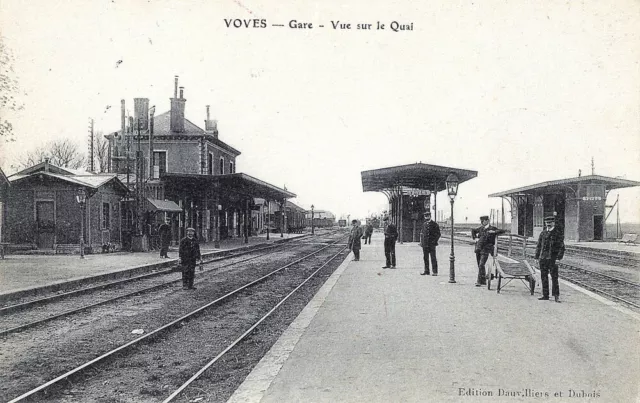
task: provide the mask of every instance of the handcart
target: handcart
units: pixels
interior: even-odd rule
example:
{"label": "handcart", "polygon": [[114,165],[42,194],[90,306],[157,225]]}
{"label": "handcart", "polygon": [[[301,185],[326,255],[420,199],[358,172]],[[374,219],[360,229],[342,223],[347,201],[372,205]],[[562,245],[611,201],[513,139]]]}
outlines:
{"label": "handcart", "polygon": [[534,295],[535,285],[535,271],[531,265],[525,260],[520,261],[504,256],[498,255],[498,241],[496,238],[496,243],[494,247],[494,253],[491,259],[492,263],[487,274],[487,288],[491,290],[491,280],[497,278],[498,282],[497,287],[497,294],[513,280],[519,280],[525,285],[532,295]]}

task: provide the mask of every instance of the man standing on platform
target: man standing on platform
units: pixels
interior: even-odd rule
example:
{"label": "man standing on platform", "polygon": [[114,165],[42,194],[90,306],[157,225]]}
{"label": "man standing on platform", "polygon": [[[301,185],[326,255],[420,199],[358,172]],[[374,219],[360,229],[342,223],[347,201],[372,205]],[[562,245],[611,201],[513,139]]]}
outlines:
{"label": "man standing on platform", "polygon": [[200,270],[202,270],[202,259],[198,242],[195,238],[195,228],[187,228],[186,233],[186,237],[180,241],[179,253],[182,269],[183,290],[191,289],[195,291],[194,282],[196,261],[200,260]]}
{"label": "man standing on platform", "polygon": [[555,224],[555,216],[547,216],[545,220],[546,229],[540,235],[537,244],[535,255],[535,259],[539,261],[543,292],[543,296],[538,300],[549,300],[549,284],[548,275],[551,274],[552,284],[552,295],[554,296],[555,302],[559,302],[558,266],[556,264],[556,260],[562,260],[565,249],[563,235]]}
{"label": "man standing on platform", "polygon": [[169,220],[167,220],[161,224],[158,231],[160,240],[160,258],[169,258],[168,253],[169,247],[171,240],[171,229],[169,224]]}
{"label": "man standing on platform", "polygon": [[438,267],[436,253],[436,247],[441,234],[439,226],[436,222],[431,220],[431,213],[427,210],[424,215],[425,220],[423,224],[420,236],[421,236],[420,244],[423,249],[424,270],[421,275],[430,275],[429,256],[431,261],[433,276],[437,276],[438,272]]}
{"label": "man standing on platform", "polygon": [[384,269],[391,268],[396,268],[396,261],[395,244],[398,237],[397,229],[395,225],[389,222],[389,218],[387,217],[383,218],[384,224],[384,233],[385,237],[384,244],[384,248],[386,263],[382,268]]}
{"label": "man standing on platform", "polygon": [[349,249],[353,251],[354,255],[353,261],[359,261],[360,257],[361,241],[362,236],[363,238],[363,233],[358,221],[354,219],[352,222],[353,227],[352,227],[348,243]]}
{"label": "man standing on platform", "polygon": [[477,280],[475,285],[478,286],[486,285],[486,278],[492,274],[486,272],[485,266],[489,255],[493,256],[496,239],[497,235],[507,232],[490,225],[490,220],[488,216],[480,216],[481,226],[471,230],[472,239],[476,240],[475,249],[476,258],[478,266],[478,273]]}
{"label": "man standing on platform", "polygon": [[367,224],[366,224],[364,232],[364,244],[368,244],[367,243],[371,244],[371,238],[373,231],[373,227],[371,223]]}

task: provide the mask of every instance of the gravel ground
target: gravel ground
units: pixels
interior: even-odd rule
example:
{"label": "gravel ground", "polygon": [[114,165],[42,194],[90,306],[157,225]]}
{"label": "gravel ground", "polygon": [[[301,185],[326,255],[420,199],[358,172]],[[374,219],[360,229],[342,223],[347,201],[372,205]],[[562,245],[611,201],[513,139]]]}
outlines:
{"label": "gravel ground", "polygon": [[[206,278],[197,274],[198,290],[191,292],[174,287],[149,295],[129,298],[64,320],[56,321],[41,329],[37,328],[5,339],[0,354],[0,399],[6,401],[80,364],[139,336],[131,334],[132,329],[154,329],[206,302],[219,297],[250,277],[255,278],[270,265],[274,265],[273,258],[260,258],[242,265],[243,269],[222,269],[217,275]],[[272,290],[260,294],[252,293],[241,299],[232,307],[217,309],[207,316],[207,320],[183,326],[179,330],[158,338],[152,343],[135,348],[133,353],[124,353],[122,358],[97,367],[95,373],[72,379],[53,396],[38,396],[37,401],[71,401],[120,402],[159,401],[193,373],[193,366],[202,364],[203,353],[220,350],[230,335],[239,333],[241,324],[270,308],[269,301],[273,299]],[[205,401],[225,401],[229,396],[342,260],[336,260],[298,296],[283,306],[279,311],[227,357],[208,371],[205,378],[187,391],[185,396],[205,397]],[[302,251],[279,253],[277,262],[290,261],[308,253],[312,246],[305,246]]]}

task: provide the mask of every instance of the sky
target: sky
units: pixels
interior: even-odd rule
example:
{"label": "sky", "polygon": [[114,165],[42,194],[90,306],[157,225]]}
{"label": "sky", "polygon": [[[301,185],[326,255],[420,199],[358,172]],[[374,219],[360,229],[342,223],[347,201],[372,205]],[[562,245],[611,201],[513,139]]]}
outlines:
{"label": "sky", "polygon": [[[479,216],[501,207],[501,201],[488,194],[546,181],[591,174],[593,157],[595,174],[640,181],[640,2],[628,0],[568,2],[452,1],[315,1],[152,1],[3,0],[0,4],[0,31],[13,52],[23,111],[2,113],[14,123],[15,141],[0,144],[0,166],[11,174],[20,155],[52,139],[70,138],[86,151],[88,120],[93,117],[96,129],[108,133],[119,129],[119,103],[122,98],[132,113],[134,97],[149,98],[158,115],[168,110],[175,74],[184,88],[187,118],[203,128],[207,104],[217,122],[221,140],[243,152],[237,161],[237,170],[297,193],[296,204],[334,212],[338,216],[362,217],[387,210],[386,196],[377,192],[363,192],[360,171],[420,162],[478,171],[478,177],[460,185],[454,215],[476,223]],[[640,222],[640,187],[610,192],[607,204],[613,204],[619,192],[621,222]],[[264,28],[227,27],[225,20],[264,20]],[[289,28],[290,20],[313,24],[311,29]],[[351,29],[334,29],[332,22],[351,23]],[[357,24],[372,23],[372,30],[357,30]],[[391,25],[411,26],[412,30],[391,30]],[[439,193],[439,207],[447,196]]]}

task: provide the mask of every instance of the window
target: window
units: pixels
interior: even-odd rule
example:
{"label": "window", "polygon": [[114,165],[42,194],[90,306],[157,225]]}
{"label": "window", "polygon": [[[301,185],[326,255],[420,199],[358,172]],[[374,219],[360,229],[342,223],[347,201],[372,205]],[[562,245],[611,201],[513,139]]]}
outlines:
{"label": "window", "polygon": [[233,161],[230,161],[229,164],[229,173],[234,173],[234,165]]}
{"label": "window", "polygon": [[[154,151],[153,156],[154,154],[153,162],[152,166],[158,166],[158,171],[159,175],[161,175],[167,172],[167,151]],[[154,173],[154,178],[155,176],[155,171]]]}
{"label": "window", "polygon": [[109,229],[110,227],[110,204],[108,203],[103,203],[102,214],[102,229]]}
{"label": "window", "polygon": [[220,174],[224,174],[224,159],[225,158],[221,157],[219,163]]}
{"label": "window", "polygon": [[214,174],[213,169],[214,171],[213,162],[213,153],[209,153],[208,156],[207,164],[208,168],[208,173],[209,175],[213,175]]}

